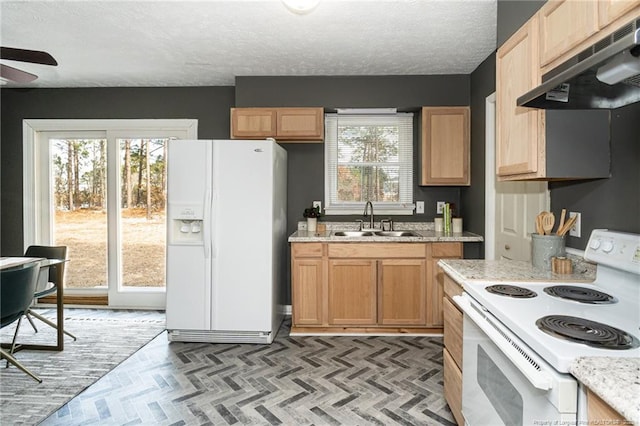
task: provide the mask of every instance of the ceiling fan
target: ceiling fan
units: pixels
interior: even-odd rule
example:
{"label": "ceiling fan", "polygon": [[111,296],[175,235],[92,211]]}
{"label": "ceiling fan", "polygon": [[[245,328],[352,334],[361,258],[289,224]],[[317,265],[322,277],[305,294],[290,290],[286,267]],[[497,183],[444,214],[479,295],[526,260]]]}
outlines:
{"label": "ceiling fan", "polygon": [[[54,66],[58,66],[57,62],[48,52],[7,47],[0,47],[0,59]],[[0,78],[6,80],[22,84],[31,82],[39,77],[36,75],[4,64],[0,64]]]}

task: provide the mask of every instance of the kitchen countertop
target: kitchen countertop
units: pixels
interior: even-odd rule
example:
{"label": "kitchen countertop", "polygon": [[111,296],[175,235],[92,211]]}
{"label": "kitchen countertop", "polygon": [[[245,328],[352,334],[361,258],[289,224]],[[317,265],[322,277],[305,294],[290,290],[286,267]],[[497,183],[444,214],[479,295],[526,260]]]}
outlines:
{"label": "kitchen countertop", "polygon": [[412,231],[420,236],[400,237],[388,237],[374,236],[352,237],[343,237],[332,235],[336,231],[358,230],[358,224],[354,222],[319,222],[326,225],[326,231],[320,232],[312,232],[304,230],[298,230],[289,236],[288,241],[297,243],[306,242],[415,242],[483,242],[483,237],[477,234],[469,232],[447,234],[434,231],[434,222],[394,222],[394,230]]}
{"label": "kitchen countertop", "polygon": [[640,426],[640,359],[634,358],[590,357],[577,358],[571,365],[569,370],[576,378],[628,420]]}
{"label": "kitchen countertop", "polygon": [[569,256],[573,262],[573,274],[558,274],[533,267],[530,261],[500,260],[442,259],[437,263],[444,271],[463,287],[466,281],[486,281],[507,282],[518,281],[522,282],[533,281],[551,282],[555,281],[574,282],[592,282],[595,278],[595,265],[587,262],[580,258],[573,256]]}

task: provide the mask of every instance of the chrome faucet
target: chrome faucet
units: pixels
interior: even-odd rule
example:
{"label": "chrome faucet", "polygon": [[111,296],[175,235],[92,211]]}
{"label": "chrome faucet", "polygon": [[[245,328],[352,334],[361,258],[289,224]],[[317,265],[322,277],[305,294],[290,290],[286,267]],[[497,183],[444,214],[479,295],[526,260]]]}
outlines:
{"label": "chrome faucet", "polygon": [[367,201],[365,205],[364,213],[363,214],[365,218],[368,215],[369,205],[371,209],[370,218],[370,222],[369,229],[373,229],[374,227],[374,215],[373,206],[371,201]]}

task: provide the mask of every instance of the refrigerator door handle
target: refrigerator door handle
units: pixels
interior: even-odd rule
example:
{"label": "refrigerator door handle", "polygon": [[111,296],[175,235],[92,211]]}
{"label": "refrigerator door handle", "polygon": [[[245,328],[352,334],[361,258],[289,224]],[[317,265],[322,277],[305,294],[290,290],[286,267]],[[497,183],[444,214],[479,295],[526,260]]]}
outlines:
{"label": "refrigerator door handle", "polygon": [[212,235],[211,228],[213,224],[212,223],[211,212],[212,214],[212,196],[211,189],[207,189],[205,196],[204,205],[204,215],[203,232],[204,242],[203,240],[204,254],[205,258],[210,258],[212,240],[211,239]]}

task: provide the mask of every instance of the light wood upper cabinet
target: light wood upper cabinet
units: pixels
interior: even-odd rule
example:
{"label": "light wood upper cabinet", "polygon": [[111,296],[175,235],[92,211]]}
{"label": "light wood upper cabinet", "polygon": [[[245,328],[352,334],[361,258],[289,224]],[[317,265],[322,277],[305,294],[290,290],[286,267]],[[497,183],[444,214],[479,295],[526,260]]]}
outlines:
{"label": "light wood upper cabinet", "polygon": [[615,21],[634,9],[640,10],[640,2],[637,0],[600,0],[597,2],[598,6],[598,19],[599,27],[603,28]]}
{"label": "light wood upper cabinet", "polygon": [[323,108],[277,108],[277,127],[276,138],[282,140],[317,140],[322,141],[324,138],[324,113]]}
{"label": "light wood upper cabinet", "polygon": [[260,139],[271,137],[281,141],[291,141],[322,142],[324,138],[324,111],[321,107],[315,108],[231,108],[231,139]]}
{"label": "light wood upper cabinet", "polygon": [[469,161],[470,163],[470,107],[422,107],[422,113],[421,180],[419,185],[470,185]]}
{"label": "light wood upper cabinet", "polygon": [[261,138],[273,137],[276,133],[277,114],[275,109],[267,108],[231,108],[231,136],[233,139],[240,138],[248,139],[253,138]]}
{"label": "light wood upper cabinet", "polygon": [[544,138],[544,111],[517,106],[517,98],[538,85],[540,81],[538,56],[538,14],[534,16],[497,50],[496,69],[496,110],[497,116],[496,145],[496,166],[499,179],[538,177],[544,175],[544,165],[541,160],[544,156],[545,143]]}
{"label": "light wood upper cabinet", "polygon": [[379,261],[379,323],[385,325],[424,325],[426,317],[426,268],[424,259],[409,259],[405,260],[387,259]]}
{"label": "light wood upper cabinet", "polygon": [[554,60],[581,43],[586,39],[597,32],[599,28],[598,17],[598,1],[553,0],[545,3],[538,13],[540,29],[540,65],[545,66]]}

